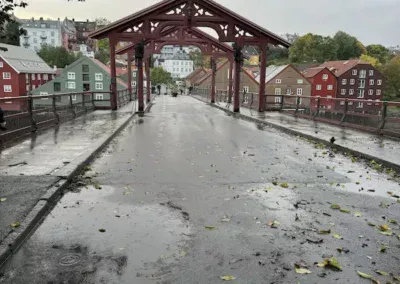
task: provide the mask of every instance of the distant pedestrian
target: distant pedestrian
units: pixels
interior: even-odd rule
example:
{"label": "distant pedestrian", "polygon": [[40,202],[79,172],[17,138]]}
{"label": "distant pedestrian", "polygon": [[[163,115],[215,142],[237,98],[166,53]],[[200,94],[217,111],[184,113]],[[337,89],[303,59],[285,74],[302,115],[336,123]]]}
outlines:
{"label": "distant pedestrian", "polygon": [[157,85],[158,93],[158,95],[161,95],[161,85]]}
{"label": "distant pedestrian", "polygon": [[180,89],[181,97],[183,94],[183,89]]}
{"label": "distant pedestrian", "polygon": [[192,95],[193,88],[191,85],[189,88],[189,95]]}
{"label": "distant pedestrian", "polygon": [[0,108],[0,129],[1,131],[5,131],[7,130],[6,126],[6,122],[4,118],[4,113],[1,107]]}

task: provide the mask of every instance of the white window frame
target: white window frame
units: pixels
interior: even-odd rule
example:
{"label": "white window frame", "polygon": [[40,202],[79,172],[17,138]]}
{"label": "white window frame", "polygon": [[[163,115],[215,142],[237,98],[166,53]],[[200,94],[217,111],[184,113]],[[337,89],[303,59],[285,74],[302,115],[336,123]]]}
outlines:
{"label": "white window frame", "polygon": [[249,93],[249,86],[243,86],[243,90],[247,92],[245,93]]}
{"label": "white window frame", "polygon": [[327,85],[327,90],[333,90],[333,85]]}
{"label": "white window frame", "polygon": [[351,101],[347,103],[349,104],[347,105],[353,105],[353,102]]}
{"label": "white window frame", "polygon": [[4,87],[3,88],[5,93],[11,93],[12,91],[12,85],[4,85]]}
{"label": "white window frame", "polygon": [[366,85],[365,79],[361,79],[360,82],[359,88],[365,88],[365,83]]}
{"label": "white window frame", "polygon": [[72,100],[75,101],[76,101],[77,97],[77,95],[71,95]]}
{"label": "white window frame", "polygon": [[43,80],[48,80],[49,79],[48,74],[43,74]]}
{"label": "white window frame", "polygon": [[378,80],[377,81],[377,85],[380,85],[378,86],[382,85],[382,80],[380,79]]}
{"label": "white window frame", "polygon": [[292,89],[291,88],[287,88],[286,93],[287,95],[291,95],[292,93]]}
{"label": "white window frame", "polygon": [[103,100],[104,99],[104,95],[102,94],[95,94],[95,100]]}
{"label": "white window frame", "polygon": [[346,89],[341,89],[341,95],[346,95]]}
{"label": "white window frame", "polygon": [[103,90],[104,88],[104,86],[102,82],[96,82],[95,85],[95,89],[98,90]]}
{"label": "white window frame", "polygon": [[[47,96],[48,94],[48,92],[41,92],[40,91],[39,96]],[[49,98],[42,98],[42,100],[46,100]]]}
{"label": "white window frame", "polygon": [[316,90],[322,90],[322,85],[316,85]]}
{"label": "white window frame", "polygon": [[132,74],[133,78],[137,78],[136,77],[137,72],[135,71],[133,71]]}
{"label": "white window frame", "polygon": [[304,80],[302,79],[298,79],[297,82],[297,84],[303,84],[304,82]]}
{"label": "white window frame", "polygon": [[364,105],[363,102],[358,102],[356,108],[363,108]]}
{"label": "white window frame", "polygon": [[67,75],[68,80],[75,80],[76,76],[75,77],[75,72],[68,72]]}
{"label": "white window frame", "polygon": [[359,77],[360,78],[366,78],[366,70],[360,70]]}
{"label": "white window frame", "polygon": [[300,96],[303,94],[303,88],[297,88],[296,93],[299,97]]}
{"label": "white window frame", "polygon": [[9,72],[3,72],[3,79],[8,80],[12,79],[11,78],[11,73]]}
{"label": "white window frame", "polygon": [[[365,90],[361,90],[359,89],[357,93],[357,98],[362,99],[364,98],[365,94]],[[360,93],[361,91],[361,95]]]}
{"label": "white window frame", "polygon": [[381,95],[381,91],[382,90],[378,89],[376,91],[376,96],[380,96]]}
{"label": "white window frame", "polygon": [[342,85],[347,85],[347,79],[342,79]]}
{"label": "white window frame", "polygon": [[31,74],[31,79],[34,80],[36,79],[35,74]]}
{"label": "white window frame", "polygon": [[340,103],[340,105],[345,105],[345,101],[341,100]]}
{"label": "white window frame", "polygon": [[4,66],[3,62],[1,60],[0,62],[0,68],[3,68]]}
{"label": "white window frame", "polygon": [[369,76],[374,76],[374,70],[369,70]]}
{"label": "white window frame", "polygon": [[369,85],[372,86],[373,86],[375,82],[374,79],[370,79],[369,81]]}
{"label": "white window frame", "polygon": [[354,95],[354,89],[349,89],[349,95]]}
{"label": "white window frame", "polygon": [[26,91],[30,91],[30,88],[28,84],[26,86]]}
{"label": "white window frame", "polygon": [[374,94],[374,90],[373,89],[369,89],[368,91],[368,95],[370,95],[370,96]]}
{"label": "white window frame", "polygon": [[281,88],[275,88],[275,95],[281,95]]}
{"label": "white window frame", "polygon": [[357,69],[353,69],[352,71],[352,75],[357,75],[358,71]]}
{"label": "white window frame", "polygon": [[75,90],[76,88],[76,83],[74,82],[67,82],[67,88],[70,89]]}
{"label": "white window frame", "polygon": [[281,97],[275,97],[275,103],[281,103]]}
{"label": "white window frame", "polygon": [[101,73],[95,73],[95,81],[103,81],[103,74]]}
{"label": "white window frame", "polygon": [[136,81],[132,81],[132,87],[136,87],[137,83]]}
{"label": "white window frame", "polygon": [[276,83],[279,84],[283,83],[282,82],[282,80],[280,79],[276,79]]}
{"label": "white window frame", "polygon": [[350,85],[354,85],[355,83],[355,79],[350,79]]}
{"label": "white window frame", "polygon": [[327,79],[328,81],[329,75],[328,74],[323,74],[322,79],[326,81]]}

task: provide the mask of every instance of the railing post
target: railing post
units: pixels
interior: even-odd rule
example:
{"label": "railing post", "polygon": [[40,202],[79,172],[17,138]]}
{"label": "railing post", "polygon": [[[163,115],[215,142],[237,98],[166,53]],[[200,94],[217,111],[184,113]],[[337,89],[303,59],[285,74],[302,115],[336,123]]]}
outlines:
{"label": "railing post", "polygon": [[251,101],[249,109],[250,107],[251,109],[254,101],[254,93],[251,93]]}
{"label": "railing post", "polygon": [[32,132],[35,132],[37,129],[37,125],[35,119],[33,115],[33,98],[30,94],[28,101],[28,111],[30,118],[31,125],[32,129]]}
{"label": "railing post", "polygon": [[383,102],[382,117],[382,122],[379,129],[381,130],[384,129],[387,119],[387,112],[388,106],[388,102]]}
{"label": "railing post", "polygon": [[95,109],[95,101],[94,98],[95,100],[94,94],[92,91],[91,95],[91,99],[93,108]]}
{"label": "railing post", "polygon": [[298,95],[296,98],[296,106],[295,113],[293,114],[297,114],[298,111],[300,106],[300,98]]}
{"label": "railing post", "polygon": [[341,125],[343,124],[346,118],[347,113],[348,109],[348,99],[345,99],[345,102],[343,115],[341,119],[340,124]]}
{"label": "railing post", "polygon": [[320,110],[320,106],[321,102],[320,101],[321,97],[319,95],[317,98],[317,109],[313,117],[314,120],[319,114]]}
{"label": "railing post", "polygon": [[73,115],[73,117],[76,117],[76,115],[73,104],[72,95],[69,95],[69,105],[71,110],[70,110]]}
{"label": "railing post", "polygon": [[84,111],[87,112],[87,109],[85,105],[85,94],[83,93],[81,94],[82,98],[82,106]]}
{"label": "railing post", "polygon": [[58,113],[57,114],[56,101],[56,96],[53,95],[52,100],[52,105],[53,113],[56,119],[58,125],[59,122],[60,124],[60,119]]}
{"label": "railing post", "polygon": [[283,109],[284,104],[284,100],[285,96],[281,95],[280,94],[281,99],[280,110],[278,111],[282,111]]}

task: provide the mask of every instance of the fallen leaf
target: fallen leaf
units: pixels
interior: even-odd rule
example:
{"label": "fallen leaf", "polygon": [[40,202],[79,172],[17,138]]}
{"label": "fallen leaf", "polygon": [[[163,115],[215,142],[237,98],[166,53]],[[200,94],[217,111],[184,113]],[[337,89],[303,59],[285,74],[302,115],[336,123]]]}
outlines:
{"label": "fallen leaf", "polygon": [[393,192],[388,191],[387,193],[392,196],[393,194]]}
{"label": "fallen leaf", "polygon": [[383,201],[382,200],[379,206],[382,208],[388,208],[389,206],[390,205],[385,202]]}
{"label": "fallen leaf", "polygon": [[106,230],[102,228],[98,230],[100,231],[99,232],[103,233],[107,231]]}
{"label": "fallen leaf", "polygon": [[99,190],[103,188],[98,184],[96,184],[95,183],[94,188]]}
{"label": "fallen leaf", "polygon": [[308,267],[307,263],[303,260],[299,260],[301,261],[296,261],[295,263],[295,267],[298,268],[308,268]]}
{"label": "fallen leaf", "polygon": [[391,232],[380,232],[380,234],[388,236],[392,236],[394,234]]}
{"label": "fallen leaf", "polygon": [[231,219],[225,216],[222,220],[221,218],[221,222],[230,222],[231,220]]}
{"label": "fallen leaf", "polygon": [[225,281],[231,281],[236,279],[236,277],[232,276],[221,276],[220,278]]}
{"label": "fallen leaf", "polygon": [[331,207],[331,209],[338,210],[340,209],[340,205],[336,204],[332,204]]}
{"label": "fallen leaf", "polygon": [[393,276],[394,280],[399,281],[400,281],[400,276]]}
{"label": "fallen leaf", "polygon": [[381,252],[386,252],[386,251],[389,247],[385,245],[381,245],[380,249],[378,250]]}
{"label": "fallen leaf", "polygon": [[375,227],[376,225],[370,222],[366,223],[370,226]]}
{"label": "fallen leaf", "polygon": [[317,233],[322,234],[330,234],[331,232],[331,230],[329,229],[327,230],[321,230]]}
{"label": "fallen leaf", "polygon": [[383,276],[389,276],[389,273],[388,273],[384,271],[377,270],[376,273]]}
{"label": "fallen leaf", "polygon": [[389,223],[394,224],[398,224],[398,222],[396,220],[392,219],[388,220]]}
{"label": "fallen leaf", "polygon": [[205,229],[210,230],[215,230],[218,229],[214,226],[205,226]]}
{"label": "fallen leaf", "polygon": [[312,272],[310,270],[303,268],[295,268],[296,273],[301,274],[311,274]]}
{"label": "fallen leaf", "polygon": [[317,266],[323,268],[329,266],[335,268],[339,270],[342,270],[342,266],[339,264],[338,260],[334,257],[333,257],[329,259],[323,259],[325,260],[321,263],[318,263]]}
{"label": "fallen leaf", "polygon": [[276,182],[272,182],[273,185],[276,186],[279,184]]}
{"label": "fallen leaf", "polygon": [[288,188],[289,187],[288,183],[283,183],[279,185],[283,188]]}
{"label": "fallen leaf", "polygon": [[345,213],[350,213],[350,211],[351,210],[342,208],[341,207],[340,212]]}
{"label": "fallen leaf", "polygon": [[338,234],[334,234],[333,237],[337,239],[343,239],[343,237],[342,236]]}
{"label": "fallen leaf", "polygon": [[357,271],[357,273],[359,276],[363,278],[372,280],[373,282],[379,284],[379,281],[373,278],[371,275],[363,273],[364,272]]}
{"label": "fallen leaf", "polygon": [[0,202],[5,202],[7,199],[8,198],[0,198]]}
{"label": "fallen leaf", "polygon": [[10,226],[14,228],[16,228],[20,227],[21,223],[20,225],[20,222],[14,222],[16,223],[12,223]]}
{"label": "fallen leaf", "polygon": [[386,231],[390,230],[390,228],[387,224],[383,224],[385,225],[381,225],[377,228],[380,228],[378,229],[382,231]]}
{"label": "fallen leaf", "polygon": [[360,212],[355,212],[354,215],[356,217],[361,217],[364,215]]}
{"label": "fallen leaf", "polygon": [[268,226],[270,226],[272,228],[278,228],[280,226],[280,222],[276,221],[270,221],[269,223],[268,221]]}
{"label": "fallen leaf", "polygon": [[358,181],[355,183],[358,185],[362,184]]}

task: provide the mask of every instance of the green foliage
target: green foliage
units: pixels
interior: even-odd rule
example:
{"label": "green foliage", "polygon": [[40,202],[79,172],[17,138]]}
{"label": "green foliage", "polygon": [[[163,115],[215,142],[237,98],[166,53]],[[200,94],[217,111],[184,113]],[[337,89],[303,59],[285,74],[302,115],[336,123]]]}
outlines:
{"label": "green foliage", "polygon": [[392,56],[389,50],[383,46],[379,44],[378,44],[367,45],[366,49],[368,53],[368,55],[378,59],[381,64],[385,64],[386,63],[390,60]]}
{"label": "green foliage", "polygon": [[151,81],[153,86],[155,86],[159,84],[167,84],[167,85],[172,83],[172,77],[170,73],[166,71],[161,67],[155,67],[151,69]]}
{"label": "green foliage", "polygon": [[274,46],[270,45],[267,51],[267,65],[285,65],[290,63],[289,56],[289,49],[277,46]]}
{"label": "green foliage", "polygon": [[109,52],[106,52],[102,50],[99,50],[99,51],[95,53],[95,58],[97,59],[103,63],[107,65],[110,60],[110,57]]}
{"label": "green foliage", "polygon": [[296,63],[303,63],[314,62],[321,63],[325,61],[337,59],[338,46],[334,40],[330,37],[325,37],[309,33],[309,34],[299,37],[289,49],[289,58],[291,62]]}
{"label": "green foliage", "polygon": [[382,68],[382,72],[385,78],[386,86],[385,95],[386,95],[385,99],[398,100],[400,99],[400,56],[397,56],[393,58]]}
{"label": "green foliage", "polygon": [[342,31],[338,31],[335,35],[333,39],[337,45],[338,46],[337,55],[337,59],[340,60],[346,60],[354,58],[359,58],[362,54],[366,54],[366,50],[364,46],[354,37]]}
{"label": "green foliage", "polygon": [[[18,0],[0,0],[0,43],[15,45],[19,45],[19,36],[27,33],[25,30],[19,28],[20,24],[16,20],[12,13],[14,9],[19,7],[24,8],[27,6],[26,2]],[[4,48],[0,48],[0,50],[7,50]]]}
{"label": "green foliage", "polygon": [[65,68],[65,66],[69,65],[78,59],[78,58],[83,55],[80,53],[76,55],[72,52],[68,52],[64,47],[55,47],[47,45],[43,45],[38,54],[49,66],[56,66],[59,68]]}
{"label": "green foliage", "polygon": [[204,67],[205,63],[204,62],[204,57],[201,51],[200,50],[196,50],[194,51],[189,53],[190,58],[194,63],[194,68]]}
{"label": "green foliage", "polygon": [[360,59],[371,64],[373,66],[379,69],[381,68],[381,64],[378,59],[369,55],[364,54],[362,55],[361,55]]}

